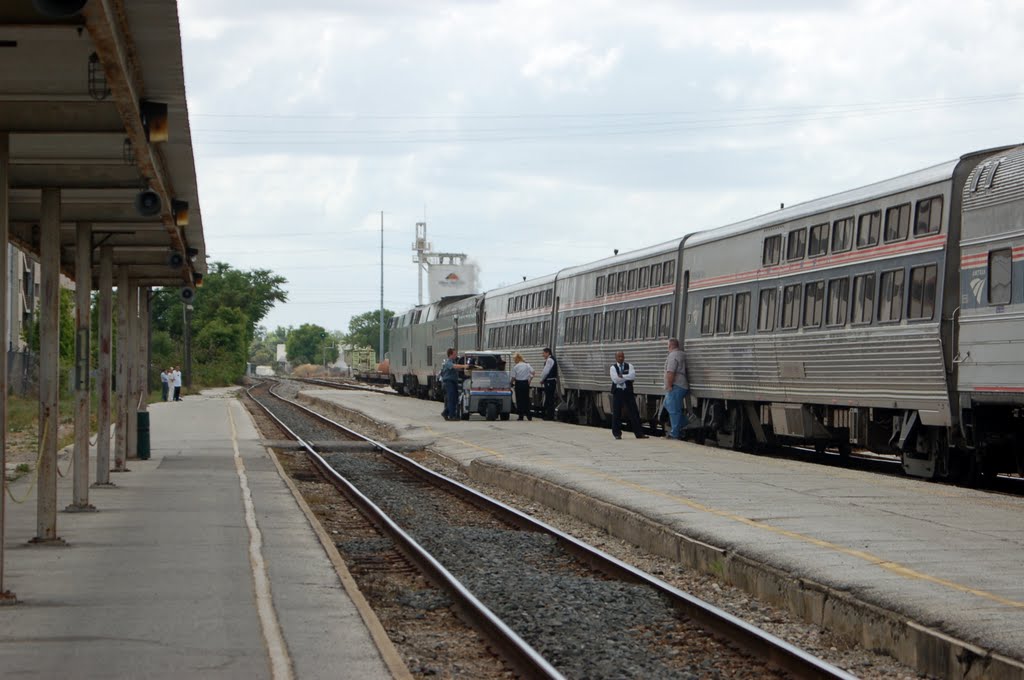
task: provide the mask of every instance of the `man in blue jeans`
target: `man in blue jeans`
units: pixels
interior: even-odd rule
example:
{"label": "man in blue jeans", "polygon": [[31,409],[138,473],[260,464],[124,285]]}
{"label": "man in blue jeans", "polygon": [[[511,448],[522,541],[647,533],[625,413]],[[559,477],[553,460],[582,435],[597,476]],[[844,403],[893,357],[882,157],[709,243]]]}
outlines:
{"label": "man in blue jeans", "polygon": [[670,338],[668,342],[669,353],[665,365],[665,388],[666,394],[664,405],[669,414],[671,430],[667,438],[678,440],[682,439],[682,431],[688,422],[684,412],[684,399],[688,391],[688,382],[685,363],[685,354],[680,348],[678,339]]}
{"label": "man in blue jeans", "polygon": [[442,417],[446,420],[458,420],[458,415],[457,405],[458,399],[458,375],[457,371],[465,368],[465,365],[454,364],[455,352],[455,348],[448,348],[446,354],[446,358],[442,365],[440,372],[440,376],[445,393],[445,407],[442,413]]}

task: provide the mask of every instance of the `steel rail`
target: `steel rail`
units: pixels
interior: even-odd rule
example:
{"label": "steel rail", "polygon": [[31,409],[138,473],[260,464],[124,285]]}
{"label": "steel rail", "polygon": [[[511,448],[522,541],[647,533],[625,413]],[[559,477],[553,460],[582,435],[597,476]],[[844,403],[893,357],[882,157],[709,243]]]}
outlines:
{"label": "steel rail", "polygon": [[[445,590],[482,633],[495,644],[510,663],[527,677],[546,678],[553,680],[565,680],[563,675],[480,601],[453,575],[382,510],[324,460],[311,445],[300,437],[265,406],[253,397],[250,387],[247,393],[274,421],[306,451],[307,455],[322,474],[387,535],[393,539],[407,556],[437,584]],[[274,397],[306,412],[360,439],[366,438],[293,401],[275,394],[272,388],[269,393]]]}
{"label": "steel rail", "polygon": [[553,537],[565,548],[591,566],[607,574],[630,582],[646,584],[665,595],[681,613],[708,629],[738,645],[743,649],[796,677],[852,680],[856,677],[769,633],[657,578],[516,509],[432,470],[374,440],[303,405],[273,394],[278,398],[308,413],[319,420],[375,447],[390,460],[428,482],[440,487],[520,528],[545,533]]}

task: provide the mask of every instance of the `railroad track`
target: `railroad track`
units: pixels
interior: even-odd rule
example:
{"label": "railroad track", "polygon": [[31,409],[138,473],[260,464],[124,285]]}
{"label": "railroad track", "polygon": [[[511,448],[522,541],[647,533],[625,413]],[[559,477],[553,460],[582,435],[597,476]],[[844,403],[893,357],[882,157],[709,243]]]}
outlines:
{"label": "railroad track", "polygon": [[[513,667],[527,677],[700,677],[714,672],[718,677],[780,677],[847,678],[854,677],[761,630],[522,513],[417,464],[410,459],[271,391],[253,397],[304,449],[319,471],[400,547],[400,551],[437,583]],[[321,453],[306,440],[325,439],[325,429],[370,444],[376,452]]]}

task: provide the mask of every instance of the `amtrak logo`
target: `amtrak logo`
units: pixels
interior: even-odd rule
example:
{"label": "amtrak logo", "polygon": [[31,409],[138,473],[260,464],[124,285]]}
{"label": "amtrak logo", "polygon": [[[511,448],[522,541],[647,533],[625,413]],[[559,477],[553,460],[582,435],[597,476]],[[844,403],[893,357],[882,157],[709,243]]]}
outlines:
{"label": "amtrak logo", "polygon": [[459,276],[455,272],[451,272],[438,282],[440,286],[460,286],[464,285],[461,281]]}
{"label": "amtrak logo", "polygon": [[972,291],[978,304],[982,304],[982,298],[985,287],[985,281],[983,277],[979,278],[972,278],[970,285]]}
{"label": "amtrak logo", "polygon": [[459,281],[459,277],[456,273],[452,272],[445,277],[445,281],[451,282],[453,283]]}

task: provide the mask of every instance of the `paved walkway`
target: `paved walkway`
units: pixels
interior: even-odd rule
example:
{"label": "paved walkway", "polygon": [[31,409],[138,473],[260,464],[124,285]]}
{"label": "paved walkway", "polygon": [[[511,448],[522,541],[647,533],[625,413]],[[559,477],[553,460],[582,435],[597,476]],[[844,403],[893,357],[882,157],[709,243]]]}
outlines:
{"label": "paved walkway", "polygon": [[[116,488],[91,488],[89,499],[98,513],[58,513],[58,535],[66,541],[66,547],[28,545],[35,532],[34,476],[11,484],[14,497],[29,499],[21,505],[8,500],[6,587],[18,596],[18,605],[0,607],[0,676],[7,678],[392,678],[357,604],[349,595],[327,553],[260,440],[247,413],[229,391],[219,390],[151,406],[151,460],[129,462],[130,472],[111,475]],[[60,466],[58,509],[70,503],[70,464],[65,457]],[[383,653],[400,675],[405,671],[388,643]]]}
{"label": "paved walkway", "polygon": [[[655,551],[713,571],[769,600],[782,601],[809,619],[849,631],[865,644],[889,649],[901,660],[916,663],[908,655],[933,654],[929,668],[970,667],[972,655],[994,652],[1021,660],[1024,650],[1024,498],[802,462],[755,456],[658,438],[613,440],[609,430],[549,422],[486,421],[446,422],[439,417],[440,405],[430,401],[353,391],[309,390],[304,395],[333,402],[391,424],[404,439],[416,440],[468,466],[470,474],[561,508]],[[976,648],[943,643],[937,630],[974,644]],[[871,606],[898,614],[864,621]],[[1024,678],[1024,665],[1011,665],[1012,676]]]}

